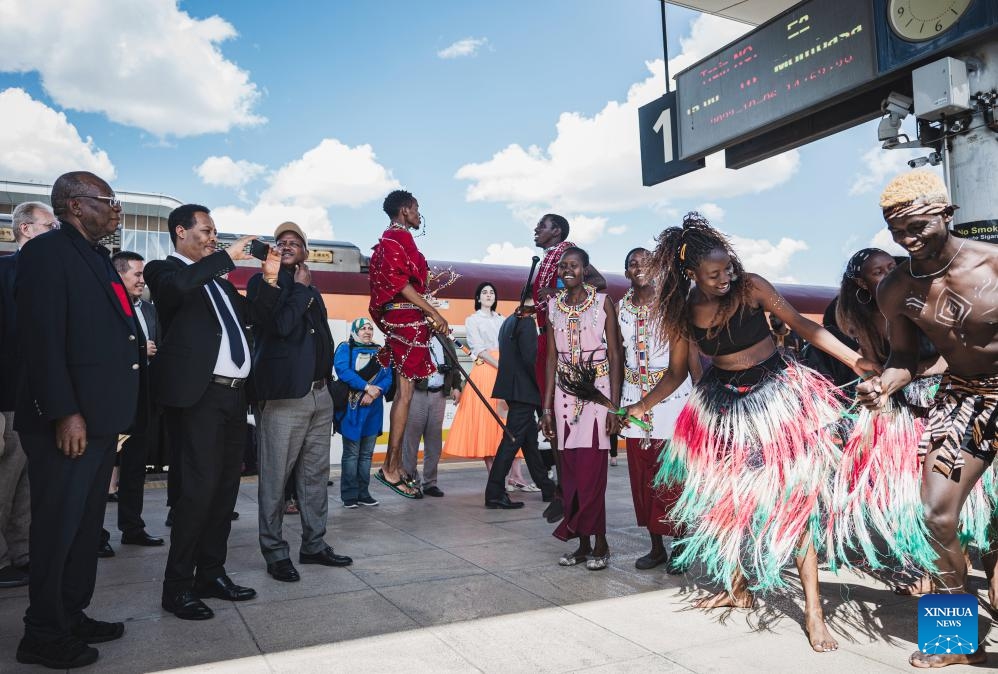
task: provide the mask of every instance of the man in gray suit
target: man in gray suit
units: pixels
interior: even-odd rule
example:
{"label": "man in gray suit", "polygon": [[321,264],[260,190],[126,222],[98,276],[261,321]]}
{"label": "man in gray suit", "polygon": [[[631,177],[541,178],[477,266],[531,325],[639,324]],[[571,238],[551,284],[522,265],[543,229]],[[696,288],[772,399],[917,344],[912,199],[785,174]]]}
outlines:
{"label": "man in gray suit", "polygon": [[[150,536],[145,530],[145,524],[141,516],[143,507],[146,460],[158,435],[158,417],[150,411],[144,428],[134,428],[119,452],[119,474],[117,523],[122,535],[121,542],[127,545],[160,546],[164,544],[163,538]],[[155,357],[159,340],[159,326],[155,308],[152,304],[141,297],[145,288],[143,256],[131,251],[120,251],[110,258],[122,280],[126,293],[133,304],[135,316],[146,338],[146,358],[148,362]]]}

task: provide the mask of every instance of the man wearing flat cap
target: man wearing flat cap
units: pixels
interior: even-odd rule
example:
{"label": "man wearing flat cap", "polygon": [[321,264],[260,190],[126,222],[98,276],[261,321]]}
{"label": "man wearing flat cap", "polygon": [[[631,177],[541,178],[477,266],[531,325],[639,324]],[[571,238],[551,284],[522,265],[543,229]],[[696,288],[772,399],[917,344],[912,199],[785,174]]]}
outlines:
{"label": "man wearing flat cap", "polygon": [[328,386],[333,360],[333,341],[322,296],[311,284],[311,273],[305,261],[308,257],[307,238],[299,226],[291,221],[278,226],[274,235],[282,264],[277,279],[268,281],[259,273],[249,280],[246,293],[251,301],[260,293],[263,283],[277,286],[280,295],[268,319],[254,325],[255,342],[253,360],[259,411],[258,437],[259,447],[259,538],[268,573],[278,581],[297,582],[300,577],[290,558],[290,547],[282,534],[285,483],[293,472],[299,503],[302,531],[299,563],[332,566],[346,566],[352,563],[351,557],[335,554],[325,539],[328,502],[327,488],[331,432],[334,409]]}

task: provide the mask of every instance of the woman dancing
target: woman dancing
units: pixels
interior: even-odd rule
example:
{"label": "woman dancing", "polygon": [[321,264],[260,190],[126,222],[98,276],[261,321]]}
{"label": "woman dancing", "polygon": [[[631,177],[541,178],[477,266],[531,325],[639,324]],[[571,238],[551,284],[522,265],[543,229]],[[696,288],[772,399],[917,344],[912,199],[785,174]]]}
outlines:
{"label": "woman dancing", "polygon": [[[587,364],[597,369],[596,387],[615,404],[619,404],[623,370],[617,319],[613,304],[608,297],[583,281],[590,257],[584,250],[571,246],[564,251],[558,265],[558,273],[565,287],[548,305],[549,338],[547,342],[546,381],[543,397],[542,431],[549,440],[556,441],[561,455],[560,478],[564,507],[564,518],[552,535],[562,540],[579,539],[578,549],[559,558],[559,565],[570,566],[585,562],[588,570],[601,570],[607,568],[610,554],[606,536],[605,497],[608,467],[609,436],[619,429],[618,417],[609,414],[605,407],[570,396],[556,385],[556,373],[565,369],[565,364]],[[591,535],[595,535],[595,547],[590,544]]]}
{"label": "woman dancing", "polygon": [[[678,482],[669,486],[656,488],[653,483],[659,467],[659,456],[672,436],[677,417],[690,396],[692,387],[688,378],[672,395],[655,406],[642,420],[653,425],[647,432],[630,425],[620,431],[626,442],[627,461],[632,497],[638,526],[647,528],[651,538],[652,550],[635,561],[635,567],[640,570],[651,569],[664,563],[669,574],[682,574],[682,568],[674,562],[681,545],[682,530],[672,519],[672,509],[682,493],[682,484]],[[659,337],[653,327],[650,314],[655,295],[655,288],[648,270],[651,252],[644,248],[635,248],[625,256],[625,276],[632,284],[619,305],[619,321],[624,354],[624,375],[622,404],[627,405],[637,402],[652,389],[665,374],[669,361],[669,343]],[[672,559],[664,548],[663,536],[673,537]],[[698,379],[700,374],[698,358],[693,358],[690,365]]]}
{"label": "woman dancing", "polygon": [[764,313],[774,313],[806,340],[863,374],[874,365],[835,339],[828,331],[800,315],[763,277],[746,273],[726,238],[696,212],[685,216],[683,226],[666,229],[658,238],[652,262],[658,286],[653,316],[660,333],[671,341],[669,369],[649,395],[626,410],[637,417],[673,393],[687,379],[689,339],[714,361],[698,384],[678,420],[672,442],[664,454],[659,478],[666,483],[685,477],[683,493],[672,515],[689,530],[678,563],[703,560],[711,577],[726,589],[697,603],[701,608],[752,606],[752,592],[784,587],[783,568],[795,558],[805,596],[805,625],[812,648],[818,652],[835,650],[838,646],[824,622],[819,596],[816,548],[822,541],[823,513],[830,497],[830,478],[838,455],[832,427],[840,418],[841,404],[829,383],[817,373],[783,357],[777,350]]}

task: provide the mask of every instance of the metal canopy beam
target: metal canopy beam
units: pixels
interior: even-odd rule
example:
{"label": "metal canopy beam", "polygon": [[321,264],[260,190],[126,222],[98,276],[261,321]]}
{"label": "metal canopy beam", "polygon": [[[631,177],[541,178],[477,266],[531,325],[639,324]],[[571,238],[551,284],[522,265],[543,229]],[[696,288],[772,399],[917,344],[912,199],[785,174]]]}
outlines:
{"label": "metal canopy beam", "polygon": [[753,25],[757,25],[766,21],[787,9],[798,3],[801,0],[665,0],[670,4],[702,12],[719,16]]}

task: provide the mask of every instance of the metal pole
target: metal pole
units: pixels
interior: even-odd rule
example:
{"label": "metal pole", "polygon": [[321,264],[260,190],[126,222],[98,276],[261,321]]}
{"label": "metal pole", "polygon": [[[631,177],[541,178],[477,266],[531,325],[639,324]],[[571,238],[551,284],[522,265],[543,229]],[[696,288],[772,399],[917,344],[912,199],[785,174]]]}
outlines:
{"label": "metal pole", "polygon": [[660,0],[661,10],[662,39],[664,62],[665,84],[666,92],[670,91],[669,60],[668,40],[667,33],[666,6],[666,0]]}
{"label": "metal pole", "polygon": [[450,360],[450,364],[459,371],[494,419],[501,428],[506,436],[515,442],[515,438],[492,407],[488,400],[460,364],[457,358],[448,350],[447,345],[444,341],[444,336],[438,333],[433,334],[440,343],[445,355],[445,359]]}

